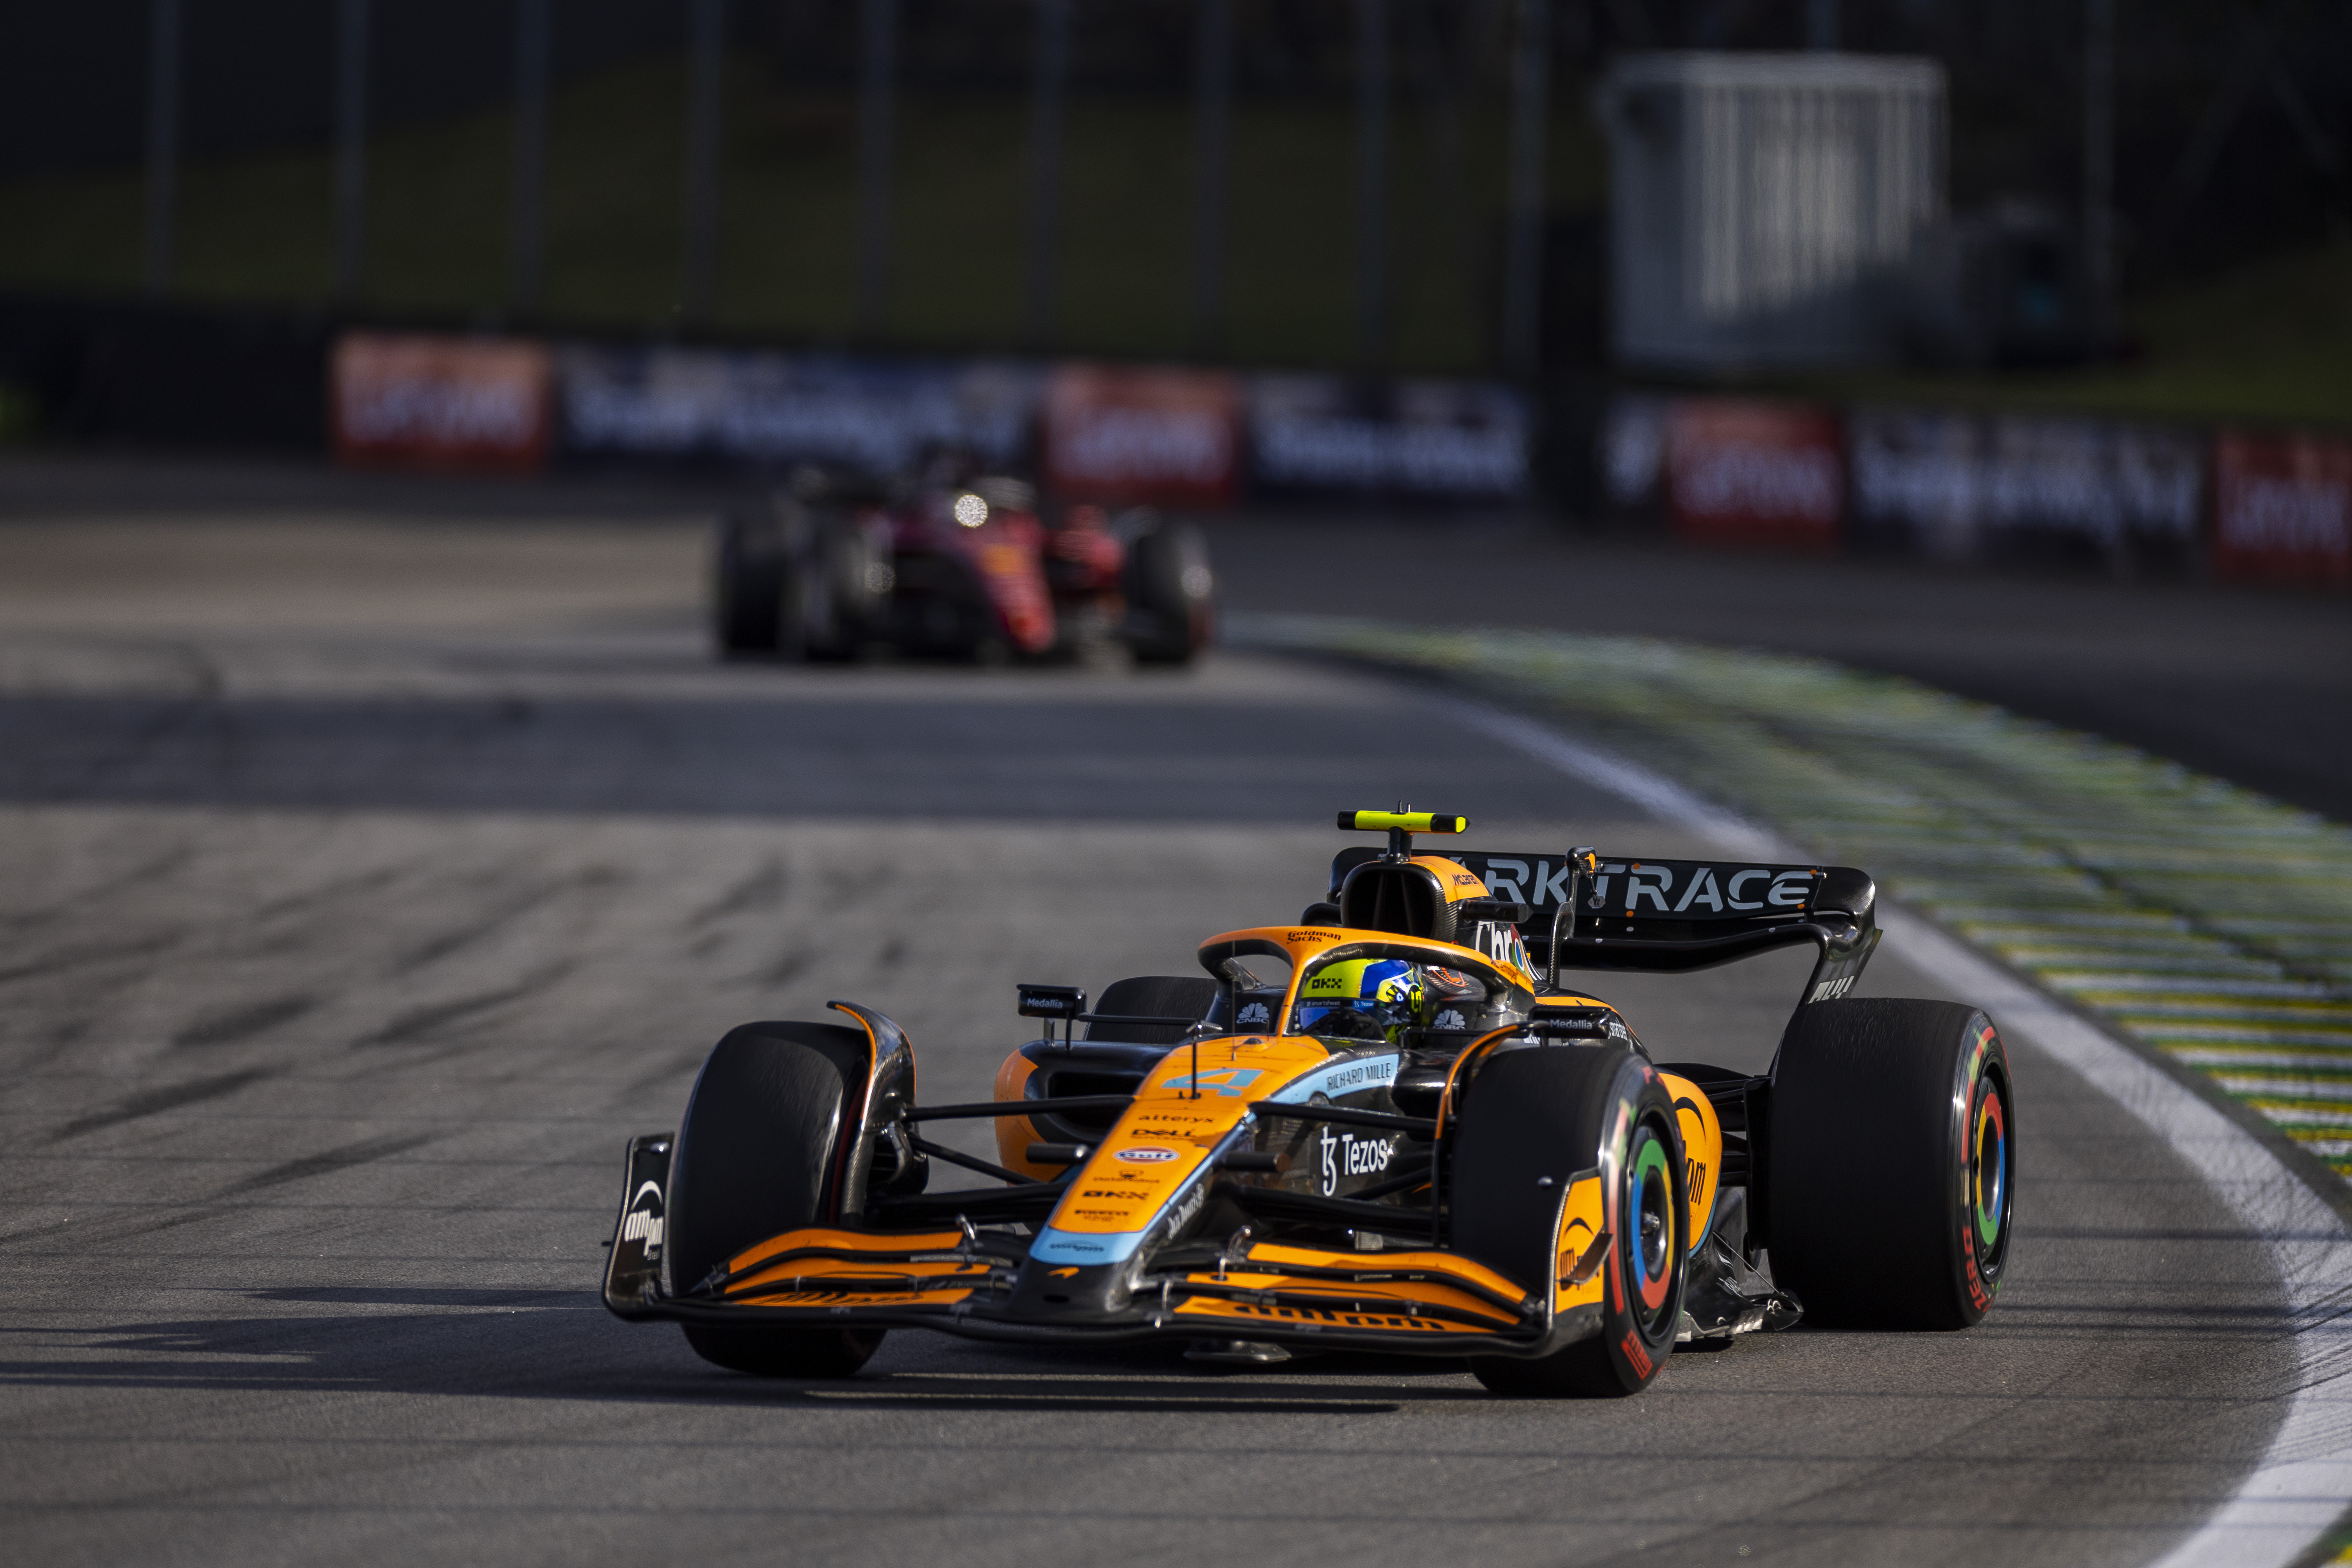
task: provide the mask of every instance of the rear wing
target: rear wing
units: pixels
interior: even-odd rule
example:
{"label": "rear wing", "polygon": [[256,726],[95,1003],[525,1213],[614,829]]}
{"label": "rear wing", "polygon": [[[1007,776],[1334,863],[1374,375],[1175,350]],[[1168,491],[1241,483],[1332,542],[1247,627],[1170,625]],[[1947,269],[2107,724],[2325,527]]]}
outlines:
{"label": "rear wing", "polygon": [[[1874,919],[1875,886],[1870,875],[1857,868],[1754,862],[1599,858],[1592,873],[1580,872],[1572,853],[1473,851],[1448,848],[1441,852],[1480,878],[1491,897],[1530,906],[1534,914],[1520,926],[1521,937],[1538,963],[1560,969],[1664,972],[1695,971],[1790,945],[1813,944],[1821,954],[1803,999],[1809,1003],[1843,995],[1859,976],[1880,936]],[[1340,851],[1331,865],[1333,895],[1353,868],[1380,857],[1375,849],[1353,847]],[[1555,966],[1551,942],[1556,929],[1560,936]]]}

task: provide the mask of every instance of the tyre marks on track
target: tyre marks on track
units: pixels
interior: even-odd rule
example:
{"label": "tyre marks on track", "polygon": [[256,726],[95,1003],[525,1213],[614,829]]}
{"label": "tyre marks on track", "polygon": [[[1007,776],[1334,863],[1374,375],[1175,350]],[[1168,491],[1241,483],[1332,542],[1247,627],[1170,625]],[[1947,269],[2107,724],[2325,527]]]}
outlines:
{"label": "tyre marks on track", "polygon": [[364,1139],[316,1153],[286,1161],[237,1179],[217,1194],[224,1199],[263,1191],[297,1182],[323,1176],[418,1149],[435,1141],[436,1134],[428,1132]]}
{"label": "tyre marks on track", "polygon": [[319,1008],[320,997],[308,992],[272,996],[257,1001],[237,1003],[194,1022],[173,1035],[169,1043],[174,1047],[209,1047],[239,1044],[305,1016]]}
{"label": "tyre marks on track", "polygon": [[570,960],[558,960],[526,975],[513,984],[415,1007],[397,1015],[380,1028],[352,1042],[356,1048],[415,1045],[438,1041],[455,1032],[477,1032],[489,1026],[493,1015],[548,992],[579,967]]}
{"label": "tyre marks on track", "polygon": [[727,888],[718,898],[692,912],[686,921],[687,929],[696,931],[736,917],[764,913],[779,907],[791,885],[782,860],[771,856],[742,879]]}
{"label": "tyre marks on track", "polygon": [[226,1218],[253,1206],[248,1201],[297,1184],[338,1174],[417,1150],[436,1142],[442,1135],[435,1131],[372,1136],[280,1162],[237,1177],[201,1195],[159,1197],[107,1211],[95,1220],[72,1226],[72,1238],[77,1248],[94,1249],[201,1223]]}
{"label": "tyre marks on track", "polygon": [[222,1098],[276,1075],[270,1068],[250,1068],[138,1091],[103,1110],[90,1112],[67,1122],[49,1136],[50,1143],[61,1142],[96,1131]]}

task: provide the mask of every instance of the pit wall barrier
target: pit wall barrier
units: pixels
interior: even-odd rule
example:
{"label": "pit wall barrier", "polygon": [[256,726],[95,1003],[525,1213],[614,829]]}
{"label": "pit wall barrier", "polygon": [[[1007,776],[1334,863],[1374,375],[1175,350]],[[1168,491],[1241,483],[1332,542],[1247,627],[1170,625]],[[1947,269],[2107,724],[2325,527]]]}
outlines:
{"label": "pit wall barrier", "polygon": [[2088,417],[1864,405],[1849,408],[1759,399],[1621,394],[1609,401],[1595,434],[1600,498],[1604,513],[1693,542],[1901,555],[1953,562],[2093,564],[2114,570],[2332,587],[2352,587],[2352,437],[2332,433],[2198,427]]}
{"label": "pit wall barrier", "polygon": [[1246,498],[1381,499],[1464,505],[1521,503],[1530,496],[1531,420],[1526,402],[1508,387],[1472,382],[1385,380],[1005,360],[920,360],[689,347],[616,347],[503,339],[352,331],[336,342],[330,369],[331,443],[346,463],[525,470],[614,462],[784,471],[803,464],[883,478],[908,470],[938,447],[961,447],[986,465],[1032,465],[1063,500],[1220,508]]}
{"label": "pit wall barrier", "polygon": [[[912,360],[686,347],[616,347],[353,331],[335,343],[331,375],[332,442],[344,461],[520,469],[613,461],[782,470],[805,463],[880,477],[905,471],[938,447],[961,447],[985,464],[1032,465],[1064,500],[1220,509],[1244,499],[1380,499],[1465,505],[1518,503],[1530,497],[1531,415],[1516,393],[1496,384],[991,360]],[[1609,400],[1596,436],[1605,510],[1693,543],[1908,556],[1947,562],[2092,564],[2121,572],[2352,587],[2352,440],[2328,434],[2196,427],[2089,417],[1626,393]]]}
{"label": "pit wall barrier", "polygon": [[67,441],[298,453],[331,449],[347,463],[523,471],[615,463],[781,474],[803,462],[886,475],[949,443],[990,461],[1033,466],[1062,499],[1208,507],[1282,500],[1454,508],[1525,506],[1543,489],[1583,522],[1611,520],[1700,543],[1990,562],[2042,560],[2338,589],[2352,587],[2352,435],[2158,423],[1594,389],[1541,408],[1501,384],[977,359],[929,360],[353,330],[312,314],[0,295],[0,421]]}

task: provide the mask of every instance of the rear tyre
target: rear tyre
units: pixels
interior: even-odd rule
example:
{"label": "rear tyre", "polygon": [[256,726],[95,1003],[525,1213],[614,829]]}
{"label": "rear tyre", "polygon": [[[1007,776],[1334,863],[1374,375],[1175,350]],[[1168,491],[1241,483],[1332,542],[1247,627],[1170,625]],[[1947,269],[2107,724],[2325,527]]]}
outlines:
{"label": "rear tyre", "polygon": [[1167,521],[1140,534],[1129,543],[1122,585],[1129,614],[1129,645],[1134,659],[1142,664],[1180,665],[1190,663],[1209,642],[1213,627],[1213,581],[1205,538],[1196,525]]}
{"label": "rear tyre", "polygon": [[714,542],[712,613],[714,643],[721,658],[736,658],[774,654],[779,647],[787,563],[783,532],[772,510],[764,505],[747,503],[729,509],[719,520]]}
{"label": "rear tyre", "polygon": [[[842,1144],[855,1135],[852,1095],[863,1088],[869,1048],[862,1032],[818,1024],[753,1024],[732,1030],[713,1049],[693,1088],[677,1141],[669,1188],[667,1261],[674,1290],[688,1291],[740,1251],[779,1233],[836,1220]],[[882,1331],[689,1323],[682,1326],[689,1344],[704,1359],[733,1371],[766,1376],[838,1377],[854,1373],[882,1342]]]}
{"label": "rear tyre", "polygon": [[1805,1005],[1783,1038],[1772,1078],[1768,1151],[1770,1265],[1775,1283],[1797,1295],[1811,1323],[1857,1328],[1959,1330],[1979,1321],[1993,1304],[2004,1275],[2013,1215],[2017,1121],[2005,1049],[1987,1016],[1963,1004],[1920,1000],[1843,999]]}
{"label": "rear tyre", "polygon": [[1501,1394],[1545,1397],[1619,1397],[1647,1387],[1674,1350],[1687,1278],[1687,1205],[1681,1145],[1671,1098],[1648,1059],[1624,1045],[1506,1049],[1487,1059],[1465,1096],[1455,1132],[1449,1196],[1454,1247],[1533,1291],[1550,1291],[1559,1268],[1559,1210],[1571,1175],[1598,1165],[1603,1183],[1603,1227],[1613,1238],[1606,1261],[1600,1331],[1542,1358],[1473,1357],[1470,1367],[1484,1385]]}

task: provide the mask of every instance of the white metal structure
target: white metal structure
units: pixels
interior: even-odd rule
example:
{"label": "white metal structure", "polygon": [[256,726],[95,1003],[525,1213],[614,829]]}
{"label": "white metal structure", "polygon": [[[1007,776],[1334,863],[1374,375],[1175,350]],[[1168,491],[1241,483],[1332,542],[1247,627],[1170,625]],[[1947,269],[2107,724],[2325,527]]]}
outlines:
{"label": "white metal structure", "polygon": [[1831,54],[1700,53],[1640,53],[1620,58],[1603,82],[1597,103],[1612,143],[1612,343],[1621,363],[1705,372],[1763,364],[1837,364],[1881,359],[1893,350],[1892,280],[1909,262],[1921,234],[1945,216],[1945,77],[1934,60]]}

